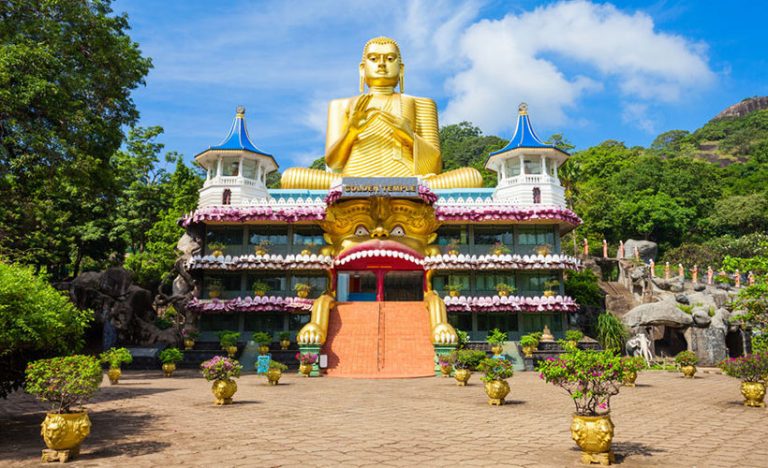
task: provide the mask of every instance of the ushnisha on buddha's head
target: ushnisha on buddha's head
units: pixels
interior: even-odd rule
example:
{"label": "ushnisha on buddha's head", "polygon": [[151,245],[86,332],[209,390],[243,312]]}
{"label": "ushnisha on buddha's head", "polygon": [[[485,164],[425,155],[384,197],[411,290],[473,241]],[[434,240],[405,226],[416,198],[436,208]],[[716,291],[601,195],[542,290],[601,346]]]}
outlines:
{"label": "ushnisha on buddha's head", "polygon": [[366,84],[371,88],[393,88],[400,83],[400,92],[403,92],[404,65],[402,62],[399,46],[395,40],[383,36],[371,39],[365,45],[363,51],[362,60],[359,67],[360,73],[360,93],[364,92],[364,84]]}

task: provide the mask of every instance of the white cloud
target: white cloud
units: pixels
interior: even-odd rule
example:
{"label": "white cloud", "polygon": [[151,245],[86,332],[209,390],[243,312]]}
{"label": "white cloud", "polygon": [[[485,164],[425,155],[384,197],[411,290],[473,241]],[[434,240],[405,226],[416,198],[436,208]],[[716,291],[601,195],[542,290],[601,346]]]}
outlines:
{"label": "white cloud", "polygon": [[[469,62],[468,68],[459,72],[446,83],[451,97],[443,117],[449,123],[468,119],[488,132],[497,132],[513,125],[518,102],[527,101],[537,123],[544,125],[558,125],[568,121],[567,112],[587,93],[615,86],[620,94],[633,102],[624,114],[627,121],[646,129],[650,128],[648,119],[632,120],[643,115],[636,107],[655,102],[676,102],[687,89],[709,85],[715,78],[707,63],[705,46],[675,35],[655,31],[652,18],[641,12],[627,14],[610,5],[598,5],[585,1],[562,2],[517,15],[509,14],[499,20],[483,20],[472,25],[461,38],[460,55]],[[575,63],[582,74],[568,73]]]}
{"label": "white cloud", "polygon": [[657,131],[656,123],[649,117],[649,106],[646,104],[634,102],[624,104],[622,114],[622,122],[633,125],[644,131],[650,135],[655,134]]}

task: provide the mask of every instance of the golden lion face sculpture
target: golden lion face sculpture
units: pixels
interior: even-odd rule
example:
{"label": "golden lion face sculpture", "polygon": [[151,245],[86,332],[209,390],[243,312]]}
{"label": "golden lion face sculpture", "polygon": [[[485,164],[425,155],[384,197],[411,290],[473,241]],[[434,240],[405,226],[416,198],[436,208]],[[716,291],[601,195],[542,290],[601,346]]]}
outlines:
{"label": "golden lion face sculpture", "polygon": [[386,248],[400,243],[397,250],[405,252],[412,251],[421,256],[428,255],[433,247],[428,247],[436,238],[436,230],[439,224],[435,217],[433,208],[420,202],[408,200],[375,197],[363,199],[355,199],[338,202],[327,209],[326,219],[321,225],[325,232],[324,239],[331,246],[327,253],[338,256],[354,247],[358,250],[369,248]]}

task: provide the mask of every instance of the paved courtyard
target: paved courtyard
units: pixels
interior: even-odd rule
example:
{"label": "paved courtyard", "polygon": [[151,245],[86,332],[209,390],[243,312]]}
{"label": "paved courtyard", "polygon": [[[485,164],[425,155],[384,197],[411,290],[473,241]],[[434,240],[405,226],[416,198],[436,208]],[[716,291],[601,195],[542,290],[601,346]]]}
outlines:
{"label": "paved courtyard", "polygon": [[[89,405],[94,430],[83,445],[81,457],[72,466],[479,466],[578,467],[578,452],[568,433],[573,404],[560,389],[542,382],[535,373],[519,373],[510,380],[511,390],[506,407],[488,407],[481,383],[475,374],[467,388],[455,387],[453,379],[431,378],[404,380],[350,380],[334,378],[307,379],[287,374],[279,387],[268,387],[265,378],[249,374],[239,380],[234,406],[213,407],[210,384],[190,369],[169,380],[158,372],[125,372],[120,384],[111,387],[106,379],[98,398]],[[651,371],[640,374],[637,388],[624,388],[614,401],[613,418],[616,428],[614,443],[619,465],[627,467],[768,467],[768,410],[742,407],[737,380],[714,374],[699,374],[695,381],[685,380],[674,373]],[[44,446],[38,430],[45,410],[28,395],[16,393],[0,404],[0,466],[39,466],[40,451]]]}

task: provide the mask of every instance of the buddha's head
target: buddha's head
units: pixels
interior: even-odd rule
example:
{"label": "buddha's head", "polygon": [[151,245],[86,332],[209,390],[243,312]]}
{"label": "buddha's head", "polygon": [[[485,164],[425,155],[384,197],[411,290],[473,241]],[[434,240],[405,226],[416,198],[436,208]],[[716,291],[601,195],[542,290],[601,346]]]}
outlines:
{"label": "buddha's head", "polygon": [[401,56],[399,47],[396,41],[390,38],[384,37],[377,37],[368,41],[364,46],[362,58],[360,65],[361,93],[363,90],[363,81],[370,87],[374,86],[379,87],[395,87],[400,82],[402,92],[402,78],[404,71],[404,67]]}

